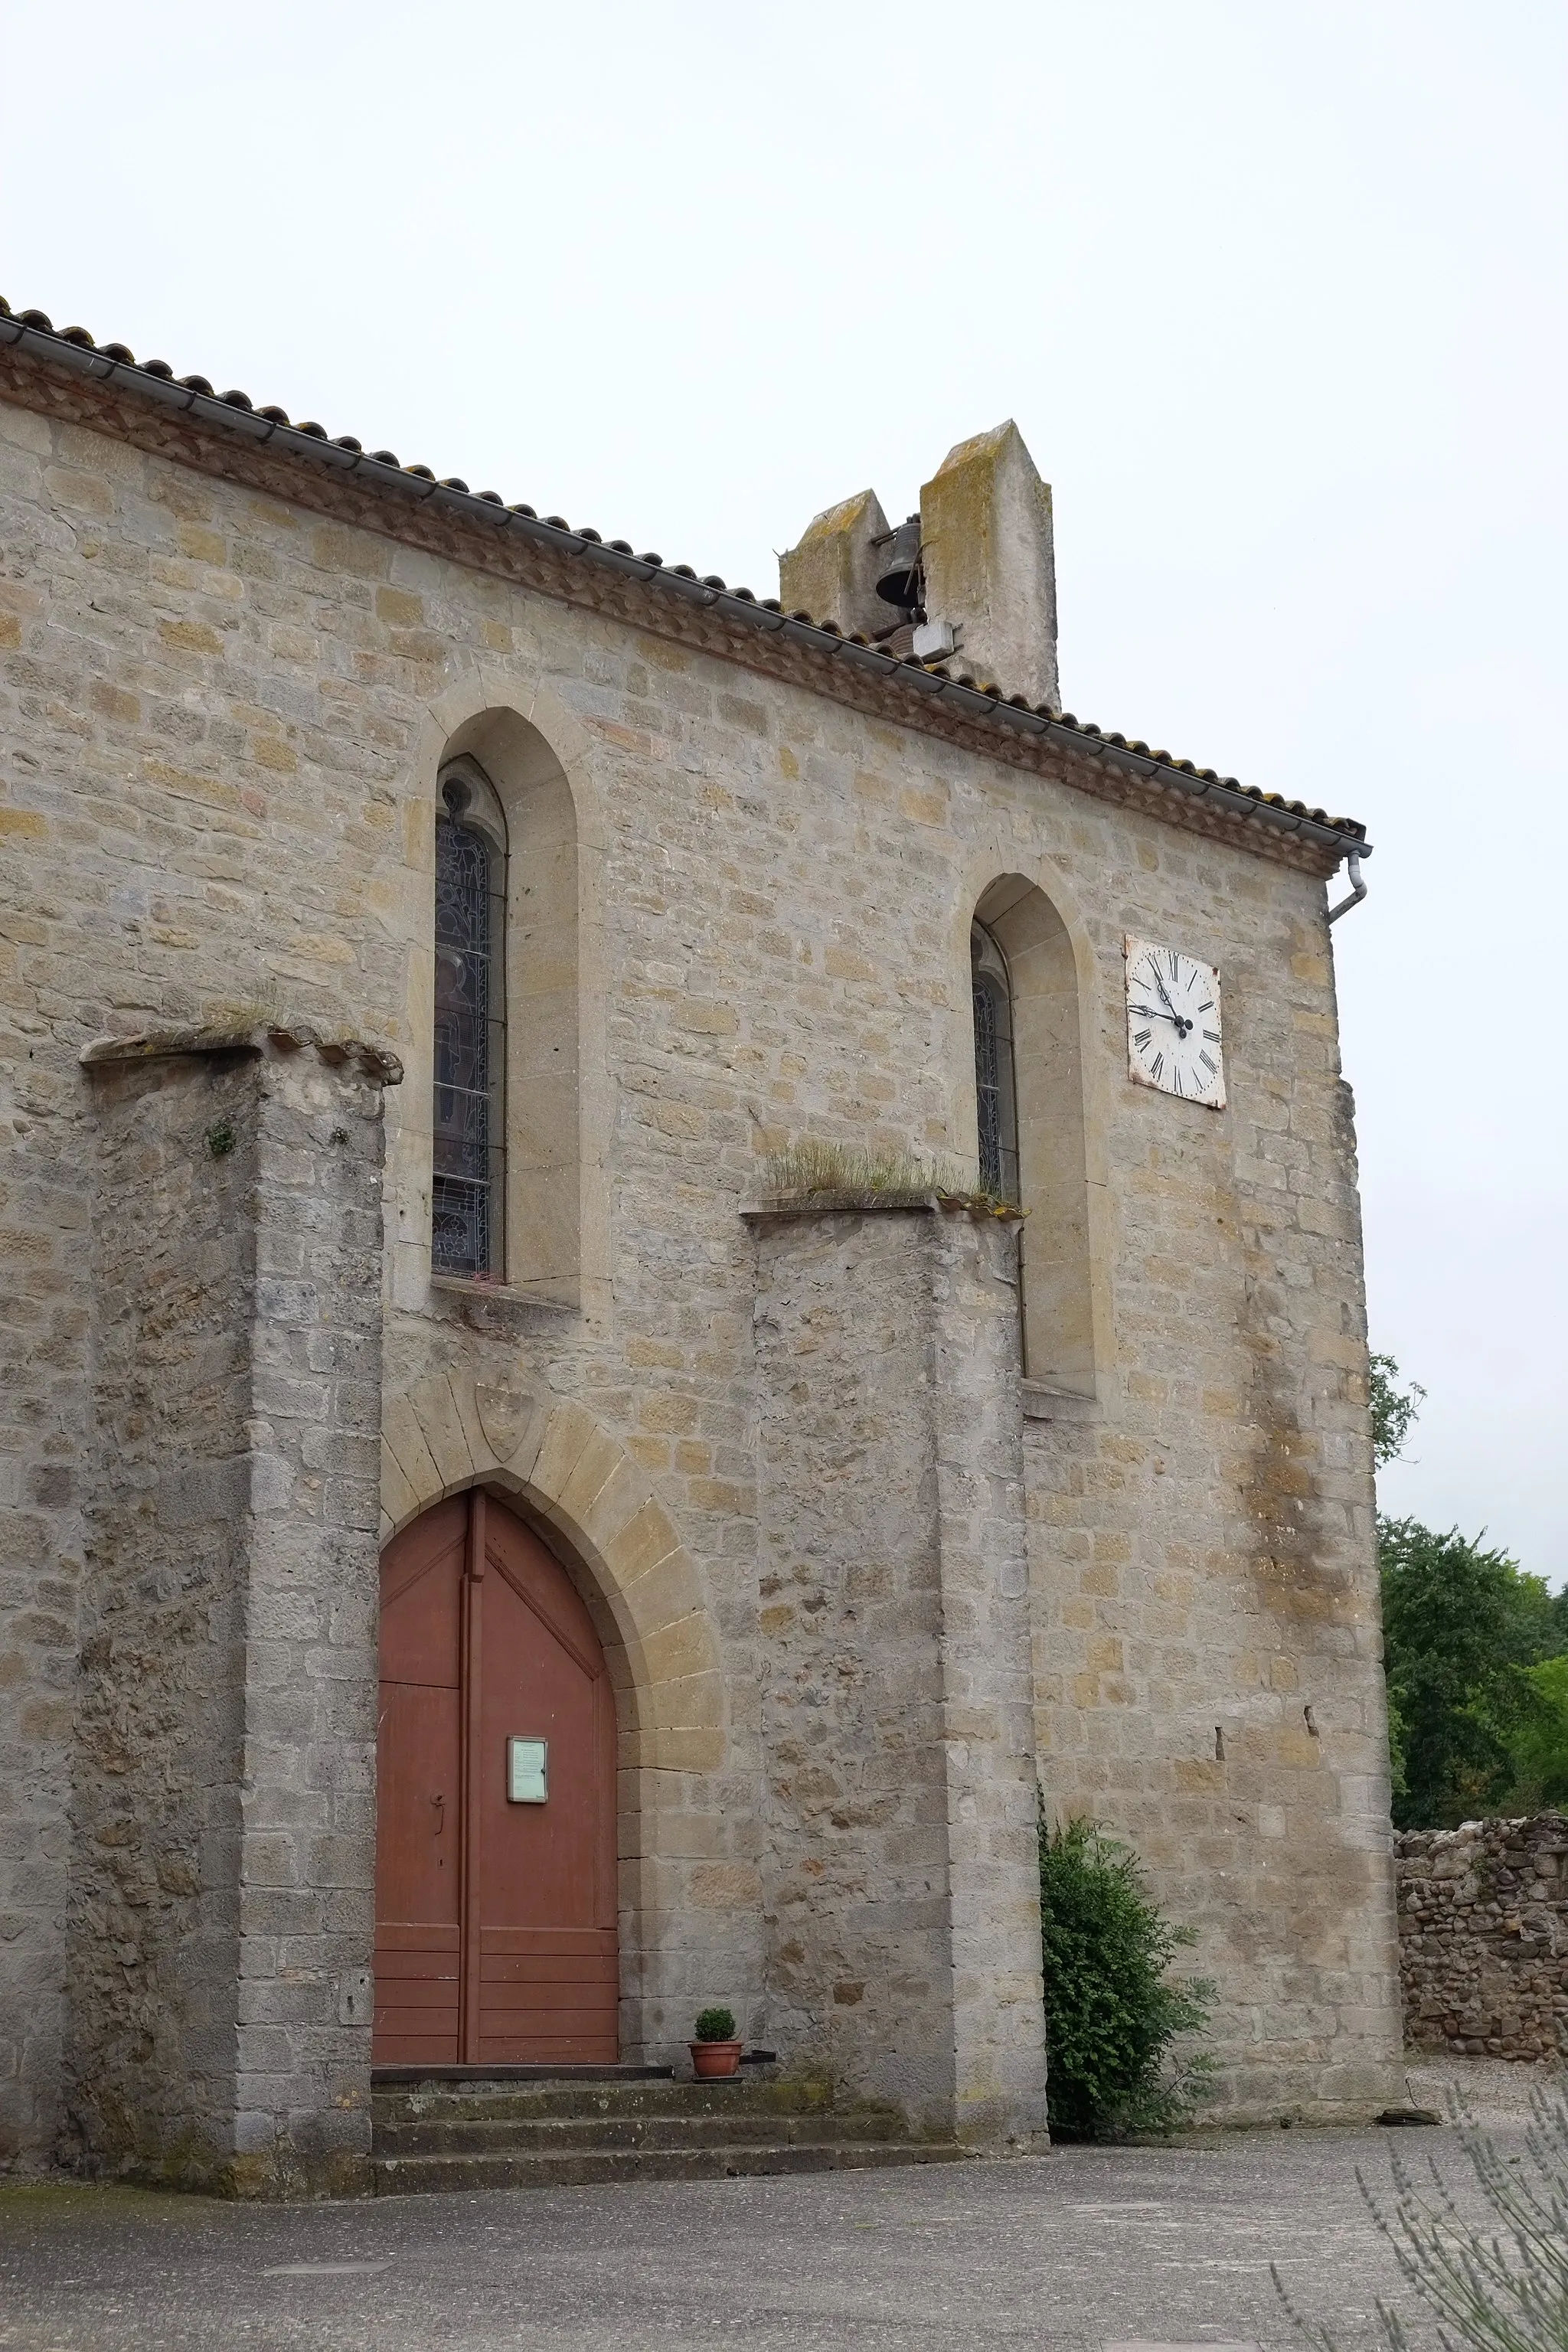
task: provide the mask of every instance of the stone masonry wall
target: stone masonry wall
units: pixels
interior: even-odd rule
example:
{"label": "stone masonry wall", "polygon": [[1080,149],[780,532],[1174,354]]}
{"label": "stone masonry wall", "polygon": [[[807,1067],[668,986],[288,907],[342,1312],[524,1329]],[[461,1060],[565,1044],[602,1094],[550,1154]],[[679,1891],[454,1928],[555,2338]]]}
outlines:
{"label": "stone masonry wall", "polygon": [[1473,1822],[1450,1831],[1411,1831],[1395,1839],[1405,2041],[1414,2049],[1518,2060],[1560,2059],[1568,2050],[1568,1819],[1551,1812],[1531,1819]]}
{"label": "stone masonry wall", "polygon": [[1390,1849],[1388,1759],[1365,1384],[1365,1318],[1351,1096],[1338,1071],[1327,942],[1258,906],[1254,922],[1212,942],[1224,995],[1228,1105],[1222,1118],[1123,1088],[1107,1166],[1117,1224],[1115,1374],[1093,1413],[1047,1412],[1028,1425],[1027,1464],[1042,1783],[1054,1818],[1084,1813],[1107,1823],[1137,1848],[1160,1902],[1199,1933],[1190,1966],[1220,1988],[1212,2039],[1223,2065],[1218,2116],[1351,2118],[1395,2095],[1399,2048],[1398,1954]]}
{"label": "stone masonry wall", "polygon": [[[1032,1402],[1023,1448],[1039,1769],[1053,1808],[1093,1811],[1139,1845],[1163,1900],[1203,1936],[1196,1963],[1218,1979],[1231,2111],[1384,2104],[1399,2032],[1353,1161],[1321,880],[1260,833],[1256,850],[1084,789],[1088,762],[1052,753],[1035,770],[755,669],[634,614],[586,609],[493,570],[481,537],[421,545],[268,484],[205,470],[197,439],[161,456],[51,406],[13,367],[0,428],[0,1236],[13,1297],[0,1332],[8,1384],[0,1453],[0,2153],[47,2149],[61,2119],[72,1736],[80,1621],[95,1116],[78,1055],[89,1038],[272,1005],[405,1055],[412,1082],[388,1097],[390,1268],[383,1422],[432,1384],[499,1383],[583,1416],[646,1477],[693,1580],[687,1621],[634,1663],[657,1725],[665,1685],[700,1674],[722,1684],[722,1715],[698,1743],[628,1736],[623,1878],[643,1916],[645,2054],[674,2054],[701,2001],[722,1998],[777,2044],[760,1858],[766,1834],[754,1239],[740,1214],[764,1157],[799,1137],[974,1161],[969,920],[994,879],[1018,875],[1047,895],[1073,947],[1097,1314],[1093,1397]],[[429,1282],[419,1263],[428,1221],[427,1079],[434,809],[443,747],[485,712],[508,711],[561,763],[576,825],[582,1098],[582,1296],[555,1310]],[[1128,1083],[1121,954],[1127,932],[1176,944],[1221,968],[1230,1108],[1219,1114]],[[279,1979],[266,1999],[318,2012],[323,1979]],[[275,1893],[279,1917],[312,1913],[305,1881]],[[854,2011],[828,2001],[852,2061]],[[279,2042],[277,2084],[305,2081]]]}
{"label": "stone masonry wall", "polygon": [[380,1081],[350,1056],[285,1044],[97,1064],[95,1423],[73,1818],[67,2151],[80,2164],[253,2192],[359,2186],[368,2154],[380,1379]]}

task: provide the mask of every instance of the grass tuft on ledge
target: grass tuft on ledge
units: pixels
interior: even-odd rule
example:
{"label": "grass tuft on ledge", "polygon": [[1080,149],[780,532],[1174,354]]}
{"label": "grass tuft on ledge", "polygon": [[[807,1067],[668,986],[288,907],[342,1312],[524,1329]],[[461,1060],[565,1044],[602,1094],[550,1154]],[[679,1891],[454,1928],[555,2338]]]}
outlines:
{"label": "grass tuft on ledge", "polygon": [[874,1151],[807,1136],[765,1160],[760,1173],[763,1191],[769,1206],[795,1207],[819,1202],[851,1208],[888,1208],[937,1205],[1006,1216],[1018,1215],[1016,1206],[988,1189],[963,1186],[947,1161],[923,1160],[908,1151]]}

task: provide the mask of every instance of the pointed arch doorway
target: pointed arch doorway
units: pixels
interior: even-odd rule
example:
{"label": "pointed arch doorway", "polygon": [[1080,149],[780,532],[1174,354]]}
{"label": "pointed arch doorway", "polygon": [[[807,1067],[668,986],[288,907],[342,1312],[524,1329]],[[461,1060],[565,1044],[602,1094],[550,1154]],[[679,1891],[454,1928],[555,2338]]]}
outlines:
{"label": "pointed arch doorway", "polygon": [[478,1488],[439,1503],[395,1537],[382,1555],[377,1779],[374,2062],[377,2065],[612,2063],[618,2057],[616,1904],[616,1723],[613,1694],[594,1623],[559,1562],[512,1511]]}

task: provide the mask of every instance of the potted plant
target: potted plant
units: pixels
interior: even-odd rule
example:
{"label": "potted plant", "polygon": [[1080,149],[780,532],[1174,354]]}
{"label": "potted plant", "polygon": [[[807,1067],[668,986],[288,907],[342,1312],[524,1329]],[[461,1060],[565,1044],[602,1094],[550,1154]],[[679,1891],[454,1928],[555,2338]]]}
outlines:
{"label": "potted plant", "polygon": [[703,2010],[695,2021],[696,2039],[689,2044],[695,2075],[699,2079],[724,2078],[738,2074],[742,2042],[735,2037],[735,2019],[728,2007],[717,2006]]}

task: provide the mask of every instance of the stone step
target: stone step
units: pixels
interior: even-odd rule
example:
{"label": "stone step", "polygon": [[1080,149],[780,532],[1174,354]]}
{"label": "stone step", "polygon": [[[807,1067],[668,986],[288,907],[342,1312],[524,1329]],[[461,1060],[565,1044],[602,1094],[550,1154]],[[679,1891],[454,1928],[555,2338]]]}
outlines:
{"label": "stone step", "polygon": [[412,2086],[548,2083],[613,2083],[674,2080],[674,2069],[670,2066],[603,2062],[577,2063],[454,2064],[432,2067],[411,2064],[378,2064],[372,2067],[372,2090]]}
{"label": "stone step", "polygon": [[700,2180],[755,2175],[818,2173],[839,2169],[879,2168],[958,2160],[963,2151],[951,2143],[859,2141],[794,2145],[767,2144],[599,2149],[544,2154],[527,2152],[374,2157],[372,2167],[376,2195],[594,2185],[640,2180]]}
{"label": "stone step", "polygon": [[639,2179],[710,2179],[749,2174],[808,2172],[951,2160],[961,2152],[951,2144],[913,2140],[897,2106],[869,2102],[837,2106],[826,2083],[756,2074],[712,2082],[640,2077],[530,2076],[499,2072],[490,2078],[455,2080],[429,2076],[390,2084],[379,2077],[373,2094],[373,2168],[377,2194],[592,2184]]}
{"label": "stone step", "polygon": [[749,2116],[759,2118],[758,2137],[766,2137],[765,2117],[826,2113],[834,2104],[828,2085],[810,2081],[728,2079],[716,2082],[654,2080],[584,2083],[555,2078],[535,2082],[452,2084],[428,2081],[407,2086],[372,2089],[372,2112],[376,2127],[426,2120],[525,2122],[549,2116],[596,2120],[615,2116]]}
{"label": "stone step", "polygon": [[519,2154],[527,2156],[588,2151],[754,2147],[762,2137],[777,2147],[851,2144],[891,2144],[910,2139],[905,2119],[896,2109],[852,2108],[759,2117],[755,2113],[681,2113],[566,2116],[556,2116],[454,2117],[445,2114],[374,2123],[374,2150],[377,2157]]}

